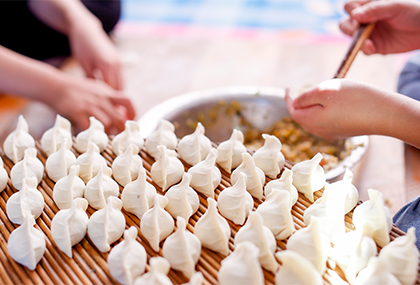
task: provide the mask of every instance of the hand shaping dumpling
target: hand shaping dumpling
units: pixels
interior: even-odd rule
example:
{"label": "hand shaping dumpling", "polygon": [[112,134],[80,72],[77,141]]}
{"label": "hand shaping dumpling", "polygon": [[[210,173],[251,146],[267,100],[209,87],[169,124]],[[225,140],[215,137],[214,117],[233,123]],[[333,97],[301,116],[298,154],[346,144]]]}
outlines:
{"label": "hand shaping dumpling", "polygon": [[242,163],[232,172],[231,177],[231,184],[235,184],[239,178],[240,173],[245,173],[247,177],[246,184],[246,188],[249,193],[255,198],[260,199],[263,197],[263,187],[265,180],[265,175],[263,171],[259,168],[255,166],[254,160],[250,154],[246,152],[242,154]]}
{"label": "hand shaping dumpling", "polygon": [[59,209],[67,209],[71,207],[74,199],[78,197],[82,198],[84,196],[85,186],[83,180],[78,176],[80,167],[77,165],[72,165],[68,175],[58,180],[53,189],[53,200],[57,205]]}
{"label": "hand shaping dumpling", "polygon": [[268,177],[275,179],[285,164],[285,160],[284,156],[281,152],[282,145],[279,139],[275,136],[266,134],[262,134],[265,141],[264,145],[260,148],[253,154],[253,158],[256,166],[260,168]]}
{"label": "hand shaping dumpling", "polygon": [[228,141],[221,142],[217,148],[217,159],[216,161],[219,166],[227,172],[231,174],[231,170],[235,168],[241,164],[242,160],[242,153],[247,152],[246,148],[243,143],[244,143],[244,138],[243,134],[240,130],[234,129],[231,136]]}
{"label": "hand shaping dumpling", "polygon": [[64,177],[68,174],[71,166],[75,164],[76,160],[76,157],[73,152],[67,149],[67,143],[68,139],[66,137],[63,144],[60,147],[58,151],[53,153],[47,158],[46,163],[46,171],[49,177],[55,182]]}
{"label": "hand shaping dumpling", "polygon": [[11,177],[11,181],[14,187],[19,191],[22,187],[22,182],[24,178],[32,177],[36,178],[38,184],[41,182],[44,170],[44,167],[41,161],[37,157],[37,150],[34,148],[29,148],[24,151],[24,158],[17,163],[12,167],[10,175]]}
{"label": "hand shaping dumpling", "polygon": [[95,209],[101,209],[105,207],[107,203],[108,197],[113,196],[118,197],[119,193],[119,186],[111,177],[112,172],[111,168],[106,166],[102,166],[96,176],[91,179],[87,184],[85,189],[84,196],[87,200],[90,206]]}
{"label": "hand shaping dumpling", "polygon": [[198,122],[196,129],[192,134],[184,136],[179,142],[178,147],[178,151],[180,158],[190,165],[194,165],[201,161],[205,159],[212,148],[210,139],[204,135],[205,129],[202,124]]}
{"label": "hand shaping dumpling", "polygon": [[173,124],[167,120],[161,119],[159,123],[158,128],[149,135],[145,142],[145,146],[147,151],[155,160],[159,158],[159,152],[156,148],[160,145],[164,145],[168,149],[175,150],[176,146],[177,146],[178,140],[174,132],[175,128]]}
{"label": "hand shaping dumpling", "polygon": [[8,182],[9,177],[7,171],[5,170],[3,161],[1,157],[0,158],[0,192],[1,192],[5,189]]}
{"label": "hand shaping dumpling", "polygon": [[162,191],[166,191],[170,186],[180,181],[183,175],[184,171],[184,167],[181,161],[177,157],[177,155],[175,151],[167,149],[165,146],[158,146],[158,150],[160,154],[159,159],[152,165],[151,170],[151,175],[152,179],[158,186],[162,188]]}
{"label": "hand shaping dumpling", "polygon": [[161,257],[152,257],[150,260],[150,271],[141,276],[137,277],[135,280],[134,285],[173,285],[172,281],[167,277],[167,275],[170,269],[170,264],[165,258]]}
{"label": "hand shaping dumpling", "polygon": [[124,131],[120,133],[113,138],[111,146],[113,151],[117,156],[122,155],[130,144],[133,144],[137,146],[138,153],[142,148],[144,144],[144,140],[140,133],[140,127],[138,122],[130,120],[125,121],[125,127]]}
{"label": "hand shaping dumpling", "polygon": [[79,174],[81,179],[86,183],[94,176],[96,175],[99,170],[103,166],[107,166],[106,160],[100,155],[98,146],[93,143],[89,143],[88,148],[86,152],[78,156],[75,164],[80,166]]}
{"label": "hand shaping dumpling", "polygon": [[30,147],[35,148],[35,141],[33,137],[28,133],[28,125],[26,121],[22,115],[20,115],[18,121],[16,129],[7,136],[4,142],[3,147],[4,152],[7,157],[15,164],[23,158],[25,150]]}
{"label": "hand shaping dumpling", "polygon": [[89,118],[90,122],[89,128],[79,133],[76,137],[75,147],[78,152],[83,153],[87,151],[89,143],[91,142],[98,146],[100,152],[104,151],[108,144],[108,137],[105,132],[104,125],[98,120],[93,116]]}
{"label": "hand shaping dumpling", "polygon": [[141,158],[138,154],[138,148],[135,144],[130,144],[126,149],[124,153],[116,157],[112,165],[112,171],[114,179],[121,185],[124,186],[133,181],[137,178],[140,168],[143,168],[143,162]]}
{"label": "hand shaping dumpling", "polygon": [[264,188],[265,196],[268,197],[271,192],[272,189],[275,188],[279,190],[284,190],[289,192],[290,196],[290,206],[292,207],[297,202],[298,198],[298,192],[296,188],[293,184],[293,173],[290,169],[285,168],[280,178],[275,180],[272,180],[267,183]]}
{"label": "hand shaping dumpling", "polygon": [[65,148],[70,149],[72,145],[72,141],[71,124],[67,119],[57,114],[54,126],[43,133],[40,141],[42,149],[48,156],[55,152],[60,148],[62,143],[63,143],[65,138],[69,139],[65,143],[67,147]]}
{"label": "hand shaping dumpling", "polygon": [[[370,285],[374,284],[387,285],[401,285],[400,281],[388,270],[390,269],[385,262],[375,256],[372,256],[369,261],[367,267],[360,271],[359,275],[356,278],[353,285]],[[415,283],[410,283],[413,284]]]}

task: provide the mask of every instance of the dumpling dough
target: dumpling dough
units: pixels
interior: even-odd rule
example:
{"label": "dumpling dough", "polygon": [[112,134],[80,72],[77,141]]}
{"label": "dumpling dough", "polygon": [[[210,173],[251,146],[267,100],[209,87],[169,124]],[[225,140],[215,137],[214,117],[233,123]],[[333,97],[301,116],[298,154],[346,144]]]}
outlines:
{"label": "dumpling dough", "polygon": [[46,163],[46,171],[49,177],[55,182],[64,177],[68,174],[71,166],[75,164],[76,160],[75,154],[67,148],[67,143],[68,139],[66,137],[63,143],[57,152],[53,153],[47,158]]}
{"label": "dumpling dough", "polygon": [[4,142],[3,147],[4,152],[7,157],[15,164],[23,158],[25,150],[30,147],[35,148],[35,141],[33,137],[28,133],[28,125],[26,121],[22,115],[19,115],[18,121],[16,129],[7,136]]}
{"label": "dumpling dough", "polygon": [[264,275],[258,259],[259,249],[253,243],[246,241],[240,243],[236,244],[235,249],[229,256],[222,260],[220,269],[218,273],[218,280],[221,285],[243,284],[264,285]]}
{"label": "dumpling dough", "polygon": [[305,195],[305,196],[309,201],[314,202],[313,193],[323,188],[326,182],[325,173],[323,168],[319,164],[323,158],[322,154],[318,153],[310,160],[303,161],[296,164],[292,167],[293,175],[293,183],[299,192]]}
{"label": "dumpling dough", "polygon": [[336,201],[340,200],[344,202],[345,215],[349,212],[356,206],[359,199],[358,191],[356,187],[352,184],[353,182],[353,173],[347,168],[345,172],[342,180],[329,184],[325,184],[325,188],[324,192],[330,192],[328,196],[338,195],[338,197],[334,198]]}
{"label": "dumpling dough", "polygon": [[167,237],[163,246],[162,251],[163,255],[170,263],[172,268],[180,271],[189,279],[192,277],[195,271],[195,266],[200,256],[201,252],[201,243],[199,238],[190,232],[185,229],[187,224],[185,219],[179,216],[177,219],[177,230],[171,235]]}
{"label": "dumpling dough", "polygon": [[124,186],[133,181],[137,178],[140,168],[143,168],[143,162],[141,158],[138,154],[139,151],[137,146],[131,143],[126,149],[124,153],[116,157],[112,164],[112,171],[114,179],[121,185]]}
{"label": "dumpling dough", "polygon": [[254,160],[250,154],[246,152],[242,154],[242,163],[232,172],[231,177],[231,184],[235,184],[239,178],[240,173],[245,173],[247,177],[246,184],[246,188],[249,193],[254,197],[258,199],[262,199],[263,195],[263,186],[265,182],[265,175],[263,171],[259,168],[255,166]]}
{"label": "dumpling dough", "polygon": [[184,173],[184,166],[181,161],[177,157],[176,151],[166,149],[166,146],[158,146],[158,150],[160,154],[159,159],[154,163],[151,168],[151,178],[158,186],[162,188],[162,191],[166,191],[170,186],[180,181]]}
{"label": "dumpling dough", "polygon": [[298,192],[296,188],[293,184],[293,173],[290,169],[285,168],[280,178],[275,180],[272,180],[267,183],[264,188],[265,196],[268,197],[271,192],[272,189],[275,188],[279,190],[284,190],[289,192],[290,196],[290,206],[292,207],[297,202],[298,198]]}
{"label": "dumpling dough", "polygon": [[86,183],[93,177],[94,177],[103,166],[107,166],[106,160],[100,155],[98,146],[93,143],[89,143],[88,148],[86,152],[78,156],[75,164],[80,166],[79,174],[81,179]]}
{"label": "dumpling dough", "polygon": [[215,165],[216,160],[217,156],[217,151],[214,147],[209,153],[206,158],[206,159],[198,163],[190,168],[188,172],[192,177],[190,185],[197,191],[203,194],[207,197],[214,198],[214,191],[221,182],[221,173],[219,169]]}
{"label": "dumpling dough", "polygon": [[119,193],[119,186],[111,177],[112,172],[111,168],[106,166],[102,166],[96,176],[90,180],[87,184],[85,189],[84,196],[87,200],[90,206],[95,209],[101,209],[105,207],[107,203],[108,197],[113,196],[118,197]]}
{"label": "dumpling dough", "polygon": [[108,144],[108,137],[105,131],[104,125],[98,120],[93,116],[89,118],[90,122],[89,128],[79,133],[76,137],[75,147],[78,152],[83,153],[87,151],[89,143],[94,143],[99,148],[100,152],[104,151]]}
{"label": "dumpling dough", "polygon": [[231,136],[228,141],[221,142],[217,148],[217,159],[216,161],[218,165],[228,173],[231,173],[231,170],[235,168],[241,164],[242,160],[242,153],[247,152],[246,148],[243,143],[244,143],[244,135],[240,130],[234,129]]}
{"label": "dumpling dough", "polygon": [[113,138],[111,146],[114,153],[118,156],[126,152],[127,147],[131,144],[137,145],[137,151],[139,152],[142,148],[144,144],[144,140],[140,133],[140,127],[137,121],[127,120],[125,123],[125,127],[124,131],[120,133]]}
{"label": "dumpling dough", "polygon": [[196,129],[192,134],[184,136],[178,143],[178,151],[180,158],[190,165],[194,165],[206,158],[212,147],[210,139],[204,135],[205,129],[202,124],[198,122]]}
{"label": "dumpling dough", "polygon": [[52,220],[51,225],[51,234],[54,241],[58,248],[66,254],[70,258],[72,258],[72,246],[78,243],[85,237],[87,229],[89,219],[86,213],[86,211],[88,204],[86,200],[82,198],[77,198],[72,201],[72,205],[70,209],[61,210],[56,214]]}
{"label": "dumpling dough", "polygon": [[41,181],[43,176],[44,170],[44,166],[41,161],[37,157],[37,150],[31,147],[25,150],[23,159],[18,162],[12,167],[10,175],[11,177],[11,181],[14,187],[19,191],[22,187],[22,182],[24,178],[31,177],[35,177],[38,185]]}
{"label": "dumpling dough", "polygon": [[189,282],[187,283],[181,284],[184,285],[202,285],[204,280],[203,274],[200,272],[196,272],[191,278]]}
{"label": "dumpling dough", "polygon": [[63,143],[65,138],[69,139],[65,143],[67,147],[65,148],[70,149],[72,146],[72,142],[71,123],[65,118],[57,114],[54,126],[46,131],[42,136],[40,141],[42,149],[48,156],[55,152],[60,148],[62,143]]}
{"label": "dumpling dough", "polygon": [[145,146],[148,153],[156,160],[159,156],[159,152],[156,148],[160,145],[164,145],[168,149],[175,150],[176,146],[177,146],[178,140],[175,134],[175,128],[173,124],[167,120],[161,119],[158,128],[149,135],[145,142]]}
{"label": "dumpling dough", "polygon": [[129,285],[134,284],[134,279],[144,273],[147,261],[147,257],[145,249],[140,243],[136,241],[137,234],[137,230],[133,225],[130,228],[124,231],[124,240],[114,247],[110,252],[107,259],[108,267],[111,274],[119,283]]}
{"label": "dumpling dough", "polygon": [[7,185],[9,177],[7,171],[5,170],[3,161],[1,157],[0,158],[0,192],[4,191]]}
{"label": "dumpling dough", "polygon": [[150,271],[141,276],[137,277],[135,280],[134,285],[173,285],[172,281],[167,277],[167,275],[170,269],[170,264],[165,258],[161,257],[152,257],[149,262],[150,262]]}
{"label": "dumpling dough", "polygon": [[268,177],[275,179],[285,164],[285,160],[284,156],[281,152],[282,145],[279,139],[275,136],[266,134],[261,134],[265,141],[264,145],[255,152],[253,156],[254,161],[256,166],[260,168]]}
{"label": "dumpling dough", "polygon": [[70,167],[69,174],[57,181],[53,189],[53,200],[57,205],[59,209],[67,209],[71,208],[73,199],[78,197],[82,198],[84,195],[85,185],[82,179],[78,177],[79,173],[79,165],[74,165]]}
{"label": "dumpling dough", "polygon": [[[400,281],[388,270],[390,269],[384,261],[374,256],[370,258],[367,267],[362,270],[354,281],[353,285],[370,285],[374,284],[387,285],[401,285]],[[410,283],[413,284],[415,283]]]}

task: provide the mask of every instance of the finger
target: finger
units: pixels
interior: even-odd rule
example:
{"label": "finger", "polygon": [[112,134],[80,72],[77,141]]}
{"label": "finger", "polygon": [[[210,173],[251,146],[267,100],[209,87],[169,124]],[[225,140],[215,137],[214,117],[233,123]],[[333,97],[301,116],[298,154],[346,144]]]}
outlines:
{"label": "finger", "polygon": [[398,3],[391,3],[387,1],[374,1],[362,6],[355,8],[351,13],[351,17],[352,17],[361,23],[369,23],[373,22],[380,21],[392,18],[396,13],[399,13],[400,7]]}
{"label": "finger", "polygon": [[359,23],[355,20],[349,17],[350,16],[346,16],[342,18],[339,24],[339,27],[342,32],[350,36],[352,36],[359,26]]}
{"label": "finger", "polygon": [[317,105],[322,105],[320,102],[319,98],[316,98],[319,96],[316,96],[317,92],[317,87],[316,87],[312,89],[304,92],[305,93],[300,94],[299,97],[295,98],[292,103],[292,107],[295,109],[302,109]]}
{"label": "finger", "polygon": [[363,46],[362,47],[362,51],[367,55],[371,55],[375,53],[376,53],[376,47],[371,39],[366,39],[366,40]]}
{"label": "finger", "polygon": [[109,129],[115,128],[119,131],[123,131],[125,127],[125,123],[126,119],[124,115],[115,108],[115,105],[112,104],[112,100],[107,100],[105,99],[100,106],[101,109],[106,116],[109,121],[107,126],[106,128],[109,133]]}
{"label": "finger", "polygon": [[121,64],[119,63],[115,63],[102,68],[101,71],[103,75],[103,80],[107,83],[113,88],[117,90],[122,90],[123,88],[123,80]]}
{"label": "finger", "polygon": [[366,4],[367,3],[371,1],[369,0],[354,0],[356,1],[351,1],[347,2],[344,6],[345,11],[349,14],[356,8]]}
{"label": "finger", "polygon": [[120,105],[124,107],[125,107],[127,114],[127,118],[131,120],[135,118],[136,112],[134,107],[130,99],[124,96],[119,97],[115,97],[115,96],[110,98],[113,104]]}

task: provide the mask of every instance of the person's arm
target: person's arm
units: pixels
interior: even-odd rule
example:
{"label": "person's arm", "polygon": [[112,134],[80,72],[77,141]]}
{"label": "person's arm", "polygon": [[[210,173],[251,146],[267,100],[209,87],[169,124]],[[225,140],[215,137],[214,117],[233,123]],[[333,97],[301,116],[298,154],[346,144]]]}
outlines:
{"label": "person's arm", "polygon": [[330,140],[345,138],[358,135],[382,135],[394,137],[414,146],[420,149],[420,102],[394,92],[388,92],[367,84],[355,81],[343,79],[333,79],[322,82],[317,86],[303,93],[294,100],[287,95],[286,100],[288,109],[293,119],[309,132]]}

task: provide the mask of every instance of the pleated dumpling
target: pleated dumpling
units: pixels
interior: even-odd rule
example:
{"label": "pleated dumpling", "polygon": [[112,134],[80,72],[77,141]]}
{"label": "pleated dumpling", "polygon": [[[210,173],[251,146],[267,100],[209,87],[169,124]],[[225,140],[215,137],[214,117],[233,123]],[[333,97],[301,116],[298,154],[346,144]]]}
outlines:
{"label": "pleated dumpling", "polygon": [[165,195],[168,200],[168,202],[165,208],[175,219],[179,216],[188,221],[191,216],[197,211],[200,203],[199,198],[196,192],[190,187],[191,175],[187,173],[184,173],[183,178],[180,183],[169,188]]}
{"label": "pleated dumpling", "polygon": [[5,189],[8,182],[9,177],[7,172],[4,167],[3,159],[0,156],[0,192],[1,192]]}
{"label": "pleated dumpling", "polygon": [[191,278],[189,282],[187,283],[181,284],[184,285],[202,285],[204,280],[203,274],[200,272],[196,272]]}
{"label": "pleated dumpling", "polygon": [[392,229],[392,220],[391,215],[389,209],[384,206],[384,202],[382,197],[382,193],[376,190],[372,189],[368,189],[369,200],[364,202],[355,209],[353,215],[353,223],[357,229],[358,227],[362,227],[364,222],[369,222],[373,227],[373,231],[372,238],[374,239],[378,246],[383,247],[389,243],[390,239],[389,234]]}
{"label": "pleated dumpling", "polygon": [[18,162],[12,167],[10,175],[11,181],[14,187],[19,191],[22,187],[22,182],[24,178],[35,177],[38,185],[41,181],[43,176],[44,170],[44,166],[41,161],[37,157],[37,150],[34,148],[29,148],[24,151],[24,158]]}
{"label": "pleated dumpling", "polygon": [[58,248],[66,254],[70,258],[72,258],[72,246],[78,243],[85,237],[87,230],[88,223],[89,219],[86,213],[86,211],[88,204],[86,200],[82,198],[77,198],[72,201],[71,209],[60,210],[53,218],[51,224],[51,234],[54,241]]}
{"label": "pleated dumpling", "polygon": [[177,155],[175,151],[167,149],[165,146],[158,146],[158,150],[160,155],[157,161],[152,165],[151,170],[151,177],[154,182],[165,191],[172,185],[180,181],[184,173],[184,167],[181,161],[177,157]]}
{"label": "pleated dumpling", "polygon": [[107,201],[106,207],[95,212],[91,215],[88,225],[88,233],[90,238],[97,248],[102,252],[108,252],[110,249],[110,244],[114,242],[121,237],[124,231],[126,222],[124,216],[121,211],[122,205],[121,200],[114,196],[110,196]]}
{"label": "pleated dumpling", "polygon": [[24,153],[27,148],[35,148],[35,141],[33,137],[28,133],[28,125],[26,121],[22,115],[19,115],[18,121],[16,129],[9,134],[6,138],[3,144],[3,149],[6,156],[15,164],[19,161],[24,157]]}
{"label": "pleated dumpling", "polygon": [[326,182],[325,173],[323,168],[319,164],[323,158],[322,153],[318,153],[310,160],[303,161],[296,164],[292,167],[293,175],[293,183],[299,192],[303,194],[309,201],[314,202],[313,192],[323,189]]}
{"label": "pleated dumpling", "polygon": [[[40,141],[42,150],[49,156],[50,155],[58,150],[63,142],[67,145],[66,149],[70,149],[72,145],[72,140],[71,125],[70,121],[63,117],[57,114],[54,126],[43,133]],[[68,141],[64,142],[64,140],[66,137]]]}
{"label": "pleated dumpling", "polygon": [[21,225],[12,232],[9,237],[7,245],[7,250],[9,254],[15,261],[31,270],[35,270],[36,266],[43,256],[46,248],[45,236],[41,231],[33,227],[35,223],[34,217],[29,213],[25,213],[23,216],[23,220]]}
{"label": "pleated dumpling", "polygon": [[80,167],[78,165],[74,165],[70,167],[69,174],[57,181],[58,182],[54,185],[53,192],[53,200],[57,205],[59,209],[66,209],[71,208],[72,202],[75,198],[80,197],[81,199],[84,195],[85,185],[82,179],[78,176]]}
{"label": "pleated dumpling", "polygon": [[262,134],[265,141],[263,146],[256,151],[253,155],[253,157],[256,166],[260,168],[267,176],[274,179],[281,171],[285,164],[285,160],[284,156],[281,152],[282,145],[279,139],[275,136],[266,134]]}
{"label": "pleated dumpling", "polygon": [[53,153],[47,158],[45,168],[48,175],[55,183],[60,179],[68,175],[71,166],[75,164],[76,160],[75,154],[67,148],[67,143],[68,139],[64,137],[64,143],[60,147],[58,151]]}
{"label": "pleated dumpling", "polygon": [[346,214],[352,210],[356,206],[359,199],[358,191],[356,187],[352,184],[353,182],[353,173],[347,168],[344,174],[343,179],[330,184],[325,184],[325,188],[324,192],[329,192],[330,196],[339,196],[333,199],[337,201],[341,200],[344,205],[344,209],[345,209],[344,213]]}
{"label": "pleated dumpling", "polygon": [[89,143],[88,148],[86,152],[78,156],[75,164],[80,166],[79,175],[82,180],[86,183],[94,176],[96,175],[99,170],[103,166],[107,166],[106,160],[100,155],[98,146],[93,143]]}
{"label": "pleated dumpling", "polygon": [[228,173],[231,173],[231,170],[235,168],[241,164],[242,160],[242,153],[247,152],[246,148],[243,143],[244,143],[244,135],[240,130],[234,129],[231,136],[228,140],[223,142],[218,145],[217,150],[217,159],[216,161],[218,165]]}
{"label": "pleated dumpling", "polygon": [[196,223],[194,229],[194,234],[201,240],[202,246],[225,255],[229,255],[229,239],[231,234],[231,230],[229,225],[227,221],[218,213],[217,208],[217,202],[211,198],[207,198],[208,205],[207,210]]}
{"label": "pleated dumpling", "polygon": [[110,196],[118,197],[119,193],[119,186],[111,177],[112,172],[111,168],[106,166],[102,166],[99,170],[96,176],[91,179],[87,184],[85,188],[84,196],[87,200],[90,206],[95,209],[102,209],[107,205],[107,201]]}
{"label": "pleated dumpling", "polygon": [[126,150],[131,143],[137,146],[138,153],[142,148],[144,144],[144,140],[140,133],[140,127],[138,122],[130,120],[125,121],[125,130],[120,133],[113,138],[111,146],[114,153],[118,156],[126,152]]}
{"label": "pleated dumpling", "polygon": [[235,245],[235,249],[229,256],[222,260],[220,269],[218,273],[218,280],[221,285],[243,284],[264,285],[264,275],[258,258],[259,254],[259,249],[252,242],[245,241]]}
{"label": "pleated dumpling", "polygon": [[249,241],[256,245],[259,249],[259,259],[261,266],[267,270],[272,272],[276,272],[278,265],[275,259],[274,254],[276,247],[276,241],[274,236],[270,229],[263,225],[263,222],[261,217],[258,213],[254,212],[250,212],[249,216],[247,221],[243,227],[239,229],[235,236],[234,243],[236,245],[244,241]]}
{"label": "pleated dumpling", "polygon": [[290,169],[285,168],[280,178],[275,180],[272,180],[267,183],[264,188],[265,195],[266,197],[270,194],[272,189],[275,188],[279,190],[284,190],[289,192],[290,196],[290,206],[292,207],[297,202],[298,198],[298,192],[296,188],[293,184],[293,173]]}
{"label": "pleated dumpling", "polygon": [[181,159],[183,159],[187,164],[194,165],[201,161],[205,159],[212,148],[210,139],[204,135],[205,129],[203,125],[199,121],[194,133],[185,136],[179,141],[177,149]]}
{"label": "pleated dumpling", "polygon": [[164,145],[168,149],[175,150],[178,142],[177,138],[175,134],[175,128],[173,124],[167,120],[161,119],[159,123],[158,128],[149,135],[145,142],[145,146],[148,153],[156,160],[159,156],[159,152],[157,148],[160,145]]}
{"label": "pleated dumpling", "polygon": [[76,136],[75,147],[78,152],[83,153],[87,151],[89,143],[94,143],[99,148],[100,152],[104,151],[108,144],[108,137],[105,131],[104,125],[98,120],[92,116],[88,119],[90,120],[90,124],[89,128],[81,132]]}
{"label": "pleated dumpling", "polygon": [[207,197],[214,198],[214,191],[221,182],[221,173],[219,169],[215,165],[216,160],[217,156],[217,149],[213,148],[204,160],[196,164],[189,169],[188,172],[192,177],[190,185],[197,191],[203,194]]}
{"label": "pleated dumpling", "polygon": [[111,274],[119,283],[126,285],[134,284],[134,279],[144,273],[146,267],[147,259],[146,251],[140,243],[136,241],[137,234],[137,230],[133,225],[130,228],[124,231],[124,240],[115,246],[110,252],[107,259],[108,266]]}
{"label": "pleated dumpling", "polygon": [[242,163],[232,172],[231,177],[231,183],[234,184],[239,180],[240,173],[245,173],[247,177],[246,182],[246,187],[248,192],[255,198],[260,199],[263,197],[263,186],[265,182],[265,175],[263,171],[255,165],[254,161],[252,157],[249,153],[245,152],[246,153],[242,153]]}
{"label": "pleated dumpling", "polygon": [[201,243],[199,238],[190,232],[186,230],[187,223],[185,219],[181,217],[177,217],[177,228],[175,232],[171,235],[167,237],[163,246],[162,251],[163,255],[170,263],[172,268],[176,270],[180,271],[189,279],[194,275],[195,271],[195,266],[200,256],[201,252]]}
{"label": "pleated dumpling", "polygon": [[131,144],[127,147],[125,152],[116,157],[112,164],[112,171],[114,179],[121,185],[124,186],[133,181],[138,178],[137,177],[140,169],[143,168],[143,162],[141,158],[138,154],[139,151],[137,145]]}
{"label": "pleated dumpling", "polygon": [[[360,271],[359,275],[356,278],[353,285],[371,285],[375,284],[386,285],[402,285],[397,278],[397,277],[392,274],[389,270],[390,269],[384,261],[374,255],[369,261],[367,267]],[[410,283],[413,284],[415,283]]]}
{"label": "pleated dumpling", "polygon": [[168,277],[167,275],[170,269],[170,264],[165,258],[157,256],[159,257],[152,257],[150,260],[150,271],[136,278],[133,285],[173,285],[172,281]]}

